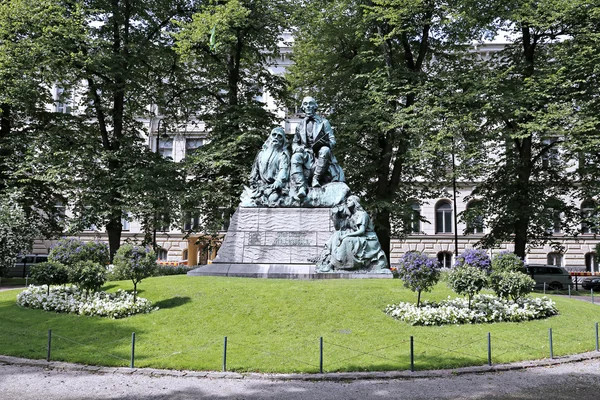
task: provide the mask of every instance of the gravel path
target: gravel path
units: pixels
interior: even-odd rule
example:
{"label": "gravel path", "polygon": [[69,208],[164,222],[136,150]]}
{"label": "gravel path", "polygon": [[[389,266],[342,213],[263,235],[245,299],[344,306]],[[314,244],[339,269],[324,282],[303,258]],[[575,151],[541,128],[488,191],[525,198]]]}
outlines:
{"label": "gravel path", "polygon": [[578,361],[552,365],[513,369],[515,365],[498,372],[477,372],[477,368],[450,371],[408,372],[388,373],[388,379],[379,379],[383,374],[330,374],[310,376],[275,376],[255,374],[233,374],[203,373],[117,368],[82,367],[73,364],[36,362],[0,356],[0,396],[1,400],[94,399],[307,399],[519,399],[598,399],[600,390],[600,358],[582,358]]}

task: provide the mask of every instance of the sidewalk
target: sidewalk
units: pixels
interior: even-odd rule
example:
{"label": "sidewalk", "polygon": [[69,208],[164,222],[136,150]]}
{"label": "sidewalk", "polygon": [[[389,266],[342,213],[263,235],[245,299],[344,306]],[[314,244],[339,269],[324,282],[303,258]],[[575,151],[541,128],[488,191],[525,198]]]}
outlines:
{"label": "sidewalk", "polygon": [[83,365],[56,361],[34,360],[0,355],[0,364],[18,366],[43,368],[47,370],[52,370],[70,372],[85,372],[93,374],[111,374],[138,375],[156,377],[168,377],[222,379],[237,379],[299,381],[346,381],[369,380],[442,378],[459,375],[476,374],[511,371],[539,367],[544,367],[600,359],[600,352],[594,352],[585,353],[548,359],[525,361],[515,363],[466,367],[454,369],[418,371],[354,372],[345,372],[306,374],[241,373],[229,372],[173,370],[146,368],[108,367]]}

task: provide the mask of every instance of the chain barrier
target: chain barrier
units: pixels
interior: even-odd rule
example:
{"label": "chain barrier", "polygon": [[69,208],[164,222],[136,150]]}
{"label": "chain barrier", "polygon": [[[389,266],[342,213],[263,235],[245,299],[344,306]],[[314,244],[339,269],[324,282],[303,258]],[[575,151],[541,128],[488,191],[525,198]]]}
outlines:
{"label": "chain barrier", "polygon": [[[319,368],[319,366],[299,359],[291,357],[287,354],[285,354],[278,352],[264,350],[251,346],[246,342],[240,342],[238,338],[235,338],[239,341],[234,342],[229,338],[228,344],[230,348],[231,345],[238,346],[242,347],[243,346],[248,349],[254,350],[255,352],[265,354],[263,355],[275,356],[282,359],[286,359],[294,361],[305,365],[310,367]],[[308,343],[308,341],[305,342]]]}
{"label": "chain barrier", "polygon": [[[460,346],[449,349],[434,345],[430,343],[421,342],[415,341],[417,343],[425,345],[429,347],[433,347],[444,351],[435,355],[439,356],[451,353],[469,357],[482,358],[487,359],[487,354],[484,358],[473,354],[457,351],[458,350],[479,342],[483,341],[487,341],[487,337],[482,339],[478,339],[465,344]],[[425,354],[430,350],[428,349],[418,354],[421,355]]]}

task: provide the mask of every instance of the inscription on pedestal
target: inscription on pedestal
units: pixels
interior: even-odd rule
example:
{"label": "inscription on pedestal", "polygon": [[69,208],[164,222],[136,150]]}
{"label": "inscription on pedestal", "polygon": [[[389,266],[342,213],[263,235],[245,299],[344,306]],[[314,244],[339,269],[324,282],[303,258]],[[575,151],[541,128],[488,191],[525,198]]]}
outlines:
{"label": "inscription on pedestal", "polygon": [[[278,246],[311,246],[311,240],[307,236],[311,233],[305,232],[277,232],[274,239],[271,243],[267,242],[267,245]],[[314,236],[314,234],[311,235]]]}

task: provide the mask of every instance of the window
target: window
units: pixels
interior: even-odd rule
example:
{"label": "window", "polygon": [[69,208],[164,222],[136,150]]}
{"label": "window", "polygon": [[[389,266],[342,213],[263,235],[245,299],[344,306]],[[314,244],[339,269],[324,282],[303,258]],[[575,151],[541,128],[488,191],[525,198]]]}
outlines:
{"label": "window", "polygon": [[182,249],[182,260],[188,260],[188,249],[184,249],[183,251]]}
{"label": "window", "polygon": [[550,167],[557,167],[559,163],[558,154],[559,156],[558,150],[555,143],[559,140],[555,137],[553,138],[549,138],[542,141],[542,151],[544,152],[542,155],[542,167],[546,169]]}
{"label": "window", "polygon": [[439,263],[442,268],[448,268],[448,269],[452,267],[452,253],[447,251],[442,251],[437,254],[438,261]]}
{"label": "window", "polygon": [[409,224],[408,228],[410,233],[421,233],[421,207],[416,201],[412,201],[411,206]]}
{"label": "window", "polygon": [[195,151],[199,148],[204,145],[204,141],[203,139],[195,138],[186,138],[185,147],[185,154],[186,156],[193,155]]}
{"label": "window", "polygon": [[187,231],[195,231],[199,229],[200,218],[199,213],[195,212],[187,212],[185,213],[184,224],[184,230]]}
{"label": "window", "polygon": [[170,230],[170,226],[171,222],[170,217],[168,214],[164,213],[160,213],[156,215],[155,227],[156,231],[167,232]]}
{"label": "window", "polygon": [[70,90],[66,90],[59,87],[56,91],[56,98],[55,96],[56,104],[55,102],[56,108],[56,112],[70,114],[73,110],[73,92]]}
{"label": "window", "polygon": [[166,261],[168,258],[168,251],[165,249],[161,248],[157,248],[156,252],[158,260],[162,261]]}
{"label": "window", "polygon": [[442,201],[437,204],[436,209],[436,233],[452,233],[453,231],[452,223],[453,219],[453,211],[451,203],[448,201]]}
{"label": "window", "polygon": [[130,229],[129,215],[127,212],[126,216],[122,217],[121,222],[123,231],[129,231]]}
{"label": "window", "polygon": [[55,205],[56,215],[58,221],[65,221],[66,215],[66,208],[62,201],[57,201]]}
{"label": "window", "polygon": [[587,200],[582,203],[581,208],[581,215],[582,219],[581,228],[581,234],[597,234],[598,232],[596,227],[595,220],[597,218],[596,207],[596,203],[592,200]]}
{"label": "window", "polygon": [[173,159],[173,139],[171,138],[161,138],[159,139],[158,140],[158,151],[160,155],[164,158],[169,158]]}
{"label": "window", "polygon": [[563,267],[563,254],[556,252],[552,252],[547,254],[547,264],[552,265],[559,266]]}
{"label": "window", "polygon": [[585,254],[585,261],[586,271],[591,272],[599,272],[598,267],[598,261],[595,252],[589,252]]}
{"label": "window", "polygon": [[483,215],[477,213],[475,209],[478,203],[477,201],[473,201],[467,204],[467,211],[470,211],[469,221],[468,219],[467,223],[467,233],[480,234],[484,233],[484,224]]}

